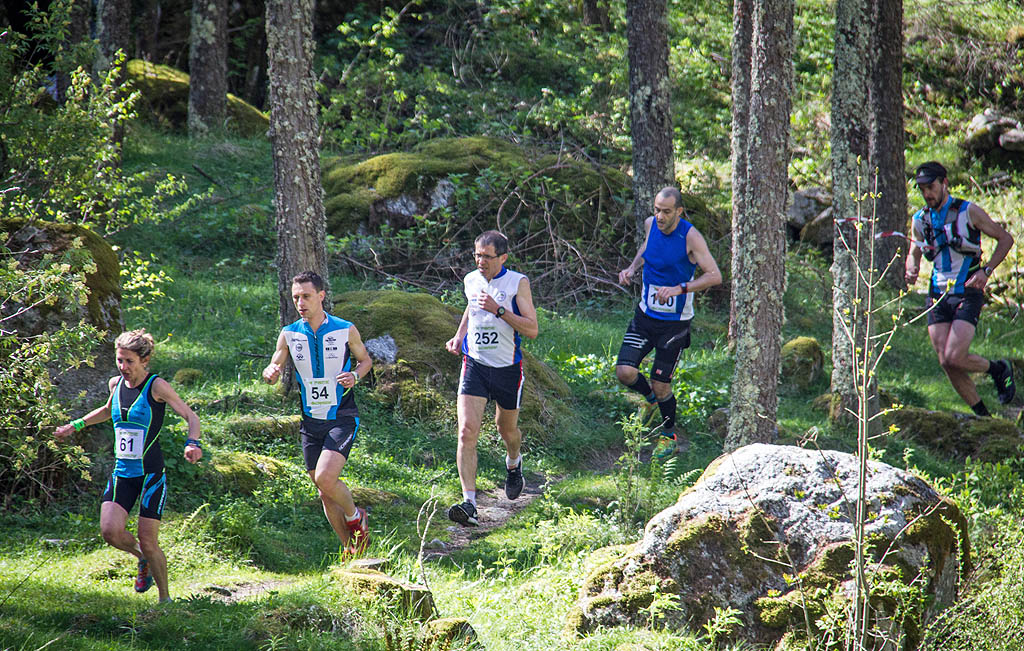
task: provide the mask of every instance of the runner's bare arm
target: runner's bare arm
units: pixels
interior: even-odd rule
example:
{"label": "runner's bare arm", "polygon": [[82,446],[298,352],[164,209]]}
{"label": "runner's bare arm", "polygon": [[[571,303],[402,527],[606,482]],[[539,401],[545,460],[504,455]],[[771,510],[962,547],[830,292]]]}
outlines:
{"label": "runner's bare arm", "polygon": [[[916,242],[911,241],[905,264],[905,279],[908,285],[913,285],[917,282],[920,270],[920,264],[923,253],[923,251]],[[917,236],[915,232],[914,236]]]}
{"label": "runner's bare arm", "polygon": [[655,217],[651,216],[646,219],[644,224],[645,232],[644,240],[630,265],[625,269],[620,271],[618,280],[620,284],[627,285],[631,282],[633,277],[643,264],[643,253],[646,249],[647,243],[652,225]]}
{"label": "runner's bare arm", "polygon": [[468,305],[462,317],[460,324],[456,333],[453,337],[446,342],[445,347],[450,353],[457,355],[461,355],[461,344],[468,330],[469,307]]}
{"label": "runner's bare arm", "polygon": [[[111,415],[110,408],[110,398],[101,406],[96,408],[87,414],[81,419],[84,423],[84,426],[88,426],[98,424],[110,419]],[[72,423],[67,423],[56,428],[54,432],[55,437],[62,440],[77,430]],[[118,379],[117,377],[112,377],[108,383],[108,388],[112,391]]]}
{"label": "runner's bare arm", "polygon": [[285,332],[281,332],[278,337],[277,346],[270,363],[262,372],[262,379],[269,384],[273,384],[279,380],[283,364],[288,360],[290,353],[284,333]]}
{"label": "runner's bare arm", "polygon": [[[159,402],[165,403],[169,406],[188,424],[188,440],[199,441],[201,436],[199,419],[193,411],[180,397],[167,381],[159,377],[154,380],[152,389],[154,398]],[[194,463],[198,462],[202,456],[202,449],[195,445],[190,445],[185,448],[184,457],[187,461]]]}
{"label": "runner's bare arm", "polygon": [[353,371],[344,371],[336,376],[336,380],[346,389],[351,388],[360,379],[365,377],[372,367],[372,360],[367,351],[356,326],[352,324],[349,334],[349,351],[357,363]]}
{"label": "runner's bare arm", "polygon": [[[969,217],[974,227],[997,241],[996,248],[986,261],[981,266],[993,269],[1002,262],[1014,244],[1014,239],[1003,227],[991,219],[986,212],[978,204],[971,203],[969,207]],[[973,274],[965,283],[965,287],[971,287],[977,289],[984,289],[989,279],[988,275],[982,272]]]}

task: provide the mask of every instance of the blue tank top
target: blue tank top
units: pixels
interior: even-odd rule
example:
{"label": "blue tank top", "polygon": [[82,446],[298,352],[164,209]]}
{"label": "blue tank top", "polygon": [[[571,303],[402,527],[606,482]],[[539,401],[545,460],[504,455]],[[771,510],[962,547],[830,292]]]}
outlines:
{"label": "blue tank top", "polygon": [[353,366],[348,343],[351,323],[326,313],[325,318],[315,333],[306,319],[300,319],[283,328],[300,389],[303,411],[306,417],[321,420],[335,420],[339,415],[352,416],[358,415],[353,391],[342,387],[336,380],[336,376],[343,371],[351,371]]}
{"label": "blue tank top", "polygon": [[645,249],[642,255],[644,262],[642,269],[643,294],[639,303],[639,308],[650,317],[663,320],[676,321],[690,320],[693,316],[692,294],[686,293],[672,297],[665,302],[660,301],[655,297],[659,287],[673,287],[692,280],[696,267],[688,258],[686,238],[692,226],[688,221],[680,219],[675,229],[670,234],[664,234],[657,226],[656,222],[652,224]]}
{"label": "blue tank top", "polygon": [[123,377],[119,379],[112,393],[110,407],[115,436],[114,449],[116,460],[114,475],[121,477],[135,477],[163,472],[164,460],[158,440],[165,413],[166,404],[158,402],[152,397],[152,385],[158,375],[150,374],[141,386],[133,388],[126,386]]}

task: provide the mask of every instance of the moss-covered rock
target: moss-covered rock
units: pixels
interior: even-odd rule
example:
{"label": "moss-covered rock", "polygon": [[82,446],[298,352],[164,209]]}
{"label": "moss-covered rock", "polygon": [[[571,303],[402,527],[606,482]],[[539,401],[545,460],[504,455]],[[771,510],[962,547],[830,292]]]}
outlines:
{"label": "moss-covered rock", "polygon": [[186,367],[178,369],[174,374],[172,380],[175,385],[186,386],[191,386],[197,383],[202,377],[202,370]]}
{"label": "moss-covered rock", "polygon": [[824,365],[824,355],[820,344],[814,337],[797,337],[785,343],[781,350],[781,382],[785,385],[790,385],[799,390],[803,390],[816,383],[821,379]]}
{"label": "moss-covered rock", "polygon": [[339,568],[332,571],[331,576],[349,592],[364,600],[378,603],[382,601],[389,602],[400,607],[410,616],[425,622],[432,617],[434,610],[434,602],[430,590],[423,586],[403,582],[376,570],[349,568]]}
{"label": "moss-covered rock", "polygon": [[96,270],[85,274],[85,284],[89,292],[86,305],[39,305],[5,321],[5,327],[14,329],[24,336],[34,336],[63,329],[65,323],[85,320],[104,333],[104,340],[94,351],[95,365],[83,367],[53,376],[59,397],[71,407],[97,404],[109,395],[106,383],[110,376],[116,374],[111,347],[114,339],[125,328],[121,308],[120,265],[114,250],[103,238],[89,228],[79,224],[47,222],[20,218],[4,218],[0,224],[3,239],[13,251],[27,251],[16,258],[21,267],[32,268],[47,254],[58,256],[75,246],[76,241],[88,253]]}
{"label": "moss-covered rock", "polygon": [[890,413],[887,418],[888,422],[898,428],[900,436],[919,442],[949,457],[961,460],[969,458],[986,461],[999,461],[1017,454],[1019,446],[1024,445],[1024,434],[1013,422],[999,418],[980,417],[970,414],[936,411],[917,408],[904,408]]}
{"label": "moss-covered rock", "polygon": [[276,416],[254,416],[249,415],[234,417],[228,420],[225,426],[225,431],[229,438],[241,441],[263,443],[273,443],[285,440],[298,440],[301,423],[301,415]]}
{"label": "moss-covered rock", "polygon": [[[182,129],[187,126],[189,86],[190,79],[188,74],[169,66],[134,59],[127,62],[127,74],[133,88],[141,94],[136,106],[137,114],[165,128]],[[227,97],[227,113],[226,128],[243,136],[257,136],[265,134],[269,126],[269,116],[231,93]]]}
{"label": "moss-covered rock", "polygon": [[[817,622],[834,599],[845,600],[851,589],[855,531],[850,515],[857,497],[859,462],[852,454],[759,444],[747,446],[714,461],[677,502],[650,521],[639,544],[595,562],[580,588],[579,601],[566,622],[567,630],[583,635],[603,626],[649,626],[649,607],[659,595],[672,595],[679,610],[664,614],[659,623],[674,629],[697,627],[715,616],[715,608],[736,608],[745,624],[739,635],[753,645],[770,647],[790,633],[801,634],[807,621]],[[887,465],[870,461],[866,488],[869,514],[866,524],[867,558],[876,590],[871,598],[888,616],[885,626],[894,626],[913,645],[923,624],[956,598],[958,580],[970,566],[966,522],[959,511],[920,479]],[[892,595],[906,595],[917,590],[915,603],[930,604],[929,609],[896,610]]]}
{"label": "moss-covered rock", "polygon": [[[443,304],[432,295],[397,291],[361,291],[342,294],[335,300],[333,313],[355,324],[364,340],[388,334],[394,339],[398,350],[398,361],[392,365],[378,364],[374,369],[374,386],[378,394],[410,418],[435,417],[444,410],[454,410],[461,358],[446,351],[444,344],[457,331],[461,310]],[[544,443],[575,421],[575,416],[565,403],[570,394],[568,386],[556,373],[528,352],[524,351],[524,371],[525,379],[519,425],[528,440]]]}
{"label": "moss-covered rock", "polygon": [[224,490],[229,492],[250,495],[261,486],[264,480],[278,476],[284,469],[284,464],[275,458],[254,453],[228,450],[217,450],[216,454],[211,455],[211,460],[206,466],[212,473],[211,480]]}
{"label": "moss-covered rock", "polygon": [[448,617],[430,620],[425,624],[424,649],[447,649],[451,648],[468,649],[483,647],[478,642],[477,634],[467,619],[460,617]]}

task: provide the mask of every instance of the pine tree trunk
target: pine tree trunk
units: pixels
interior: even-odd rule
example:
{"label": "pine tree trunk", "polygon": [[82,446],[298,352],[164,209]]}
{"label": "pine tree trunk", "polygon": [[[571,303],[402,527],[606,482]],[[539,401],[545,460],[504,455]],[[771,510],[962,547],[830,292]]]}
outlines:
{"label": "pine tree trunk", "polygon": [[[870,92],[873,121],[870,146],[870,159],[878,170],[876,212],[879,230],[905,232],[907,224],[907,200],[904,149],[904,109],[902,91],[903,35],[903,0],[873,0],[873,34],[875,42],[871,49],[873,56],[873,71]],[[905,289],[904,266],[908,244],[903,238],[887,237],[876,241],[876,260],[880,273],[884,272],[886,283],[894,289]]]}
{"label": "pine tree trunk", "polygon": [[[91,3],[87,0],[72,0],[69,10],[69,20],[66,44],[69,48],[89,38],[89,31]],[[57,101],[62,104],[66,101],[71,82],[70,67],[60,70],[57,75]]]}
{"label": "pine tree trunk", "polygon": [[318,109],[312,70],[314,44],[312,36],[313,0],[271,0],[266,3],[266,17],[270,86],[270,139],[272,143],[278,244],[277,258],[280,304],[280,321],[283,326],[298,318],[291,301],[291,278],[302,271],[313,270],[327,281],[325,241],[325,219],[318,147]]}
{"label": "pine tree trunk", "polygon": [[[731,42],[732,67],[731,75],[732,115],[731,148],[732,154],[732,228],[735,235],[739,224],[750,213],[746,203],[747,193],[747,154],[749,145],[750,79],[752,68],[752,27],[753,11],[752,0],[733,0],[733,30]],[[728,339],[734,345],[737,335],[735,292],[731,292]],[[730,278],[736,278],[734,262]]]}
{"label": "pine tree trunk", "polygon": [[858,275],[858,267],[866,273],[869,267],[868,258],[873,243],[864,236],[858,249],[855,225],[841,220],[872,214],[870,199],[860,204],[855,197],[870,190],[869,155],[870,126],[868,113],[871,64],[871,15],[870,0],[837,0],[836,11],[834,67],[831,106],[831,138],[835,229],[834,233],[833,290],[832,384],[833,400],[831,414],[834,419],[847,420],[851,413],[857,413],[858,403],[855,376],[855,348],[863,348],[867,321],[862,305],[856,301],[865,297],[867,288]]}
{"label": "pine tree trunk", "polygon": [[608,32],[610,28],[608,0],[582,0],[583,18],[583,24],[587,26],[591,26],[599,28],[603,32]]}
{"label": "pine tree trunk", "polygon": [[189,59],[190,77],[188,115],[189,137],[201,137],[213,130],[223,130],[226,115],[227,73],[227,0],[193,0],[190,40],[190,55]]}
{"label": "pine tree trunk", "polygon": [[667,0],[627,0],[626,7],[629,68],[629,91],[631,118],[634,212],[637,227],[643,232],[643,222],[651,213],[654,197],[662,188],[674,184],[674,156],[668,60]]}
{"label": "pine tree trunk", "polygon": [[[729,424],[725,445],[726,452],[753,442],[772,442],[777,436],[777,390],[780,359],[786,248],[785,210],[788,193],[789,129],[793,84],[793,0],[753,0],[752,37],[746,160],[746,170],[741,204],[746,213],[733,221],[732,293],[736,323],[736,353]],[[742,22],[736,10],[733,23]]]}
{"label": "pine tree trunk", "polygon": [[[129,32],[131,5],[128,0],[97,0],[96,9],[96,30],[99,43],[99,50],[94,65],[94,74],[106,74],[114,64],[118,50],[123,52],[126,62],[130,55],[130,37]],[[121,151],[124,135],[124,126],[119,124],[113,129],[112,142],[119,153]],[[122,85],[128,78],[123,64],[118,77]],[[114,166],[120,167],[119,154]]]}

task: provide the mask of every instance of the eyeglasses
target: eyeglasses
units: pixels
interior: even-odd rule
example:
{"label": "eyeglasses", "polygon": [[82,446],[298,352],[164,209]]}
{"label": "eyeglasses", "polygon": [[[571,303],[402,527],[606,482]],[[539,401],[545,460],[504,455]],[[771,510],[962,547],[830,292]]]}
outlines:
{"label": "eyeglasses", "polygon": [[473,253],[473,257],[478,260],[487,260],[487,261],[496,259],[501,256],[497,255],[490,255],[482,253]]}

